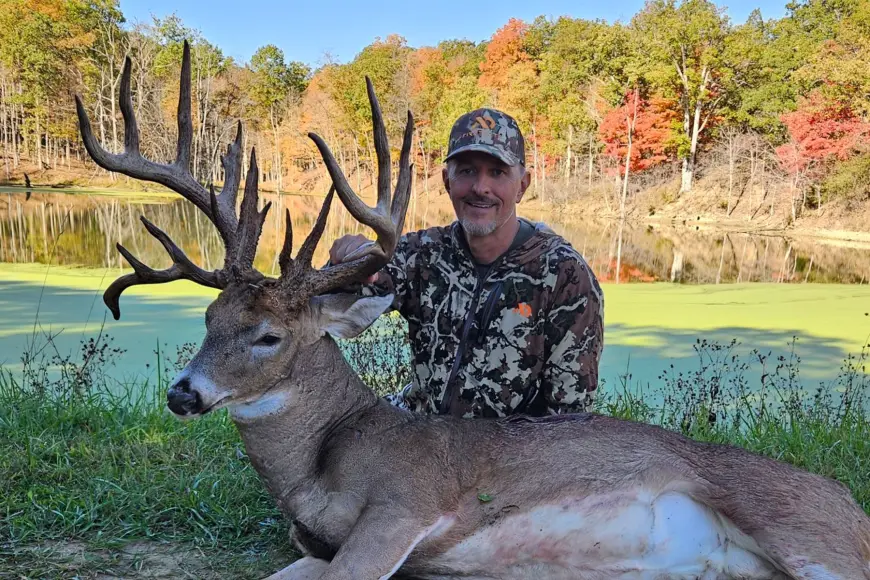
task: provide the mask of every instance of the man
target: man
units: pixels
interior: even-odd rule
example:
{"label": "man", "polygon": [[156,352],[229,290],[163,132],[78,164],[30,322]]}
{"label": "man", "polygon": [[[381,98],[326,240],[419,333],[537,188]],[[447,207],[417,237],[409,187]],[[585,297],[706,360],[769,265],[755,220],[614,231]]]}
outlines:
{"label": "man", "polygon": [[[419,412],[457,415],[465,417],[501,417],[518,413],[536,416],[588,410],[598,383],[598,366],[603,344],[603,297],[598,281],[582,256],[564,240],[546,227],[517,217],[516,209],[531,181],[526,170],[524,140],[516,121],[503,112],[486,108],[469,112],[458,119],[451,130],[448,153],[442,175],[457,218],[453,224],[403,235],[392,260],[361,289],[365,295],[395,293],[394,307],[408,322],[413,361],[413,382],[401,392],[388,398],[395,404]],[[340,237],[330,250],[330,263],[349,261],[368,240],[360,235]]]}

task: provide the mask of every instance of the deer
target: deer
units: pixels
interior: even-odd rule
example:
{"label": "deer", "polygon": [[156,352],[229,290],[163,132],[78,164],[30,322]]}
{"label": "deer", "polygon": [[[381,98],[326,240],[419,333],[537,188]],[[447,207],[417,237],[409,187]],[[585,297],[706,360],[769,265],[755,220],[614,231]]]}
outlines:
{"label": "deer", "polygon": [[[226,178],[219,194],[196,181],[189,172],[191,131],[189,46],[183,44],[176,160],[166,165],[143,158],[131,98],[129,56],[124,63],[119,99],[125,127],[124,152],[112,155],[96,141],[80,96],[75,96],[80,132],[89,155],[102,169],[165,185],[192,203],[214,224],[226,248],[222,268],[208,271],[194,264],[163,230],[142,217],[144,228],[164,246],[173,264],[159,271],[142,263],[119,243],[116,247],[134,270],[117,278],[104,292],[103,301],[118,321],[122,291],[134,285],[168,283],[182,278],[220,291],[205,311],[205,335],[198,351],[168,387],[166,406],[178,418],[189,421],[226,407],[262,483],[290,525],[293,544],[303,557],[268,577],[272,580],[316,580],[410,578],[640,580],[845,580],[870,579],[870,520],[843,483],[735,446],[699,442],[664,427],[593,413],[475,419],[419,414],[396,407],[368,388],[343,356],[338,341],[359,336],[390,308],[392,296],[362,296],[347,289],[381,269],[390,259],[403,229],[411,191],[413,116],[408,110],[395,186],[384,119],[370,78],[366,78],[378,168],[376,205],[368,206],[352,189],[324,139],[309,132],[333,181],[313,227],[293,257],[293,235],[289,209],[277,278],[256,271],[253,261],[269,204],[259,207],[256,153],[253,147],[240,205],[242,124],[221,159]],[[336,193],[353,218],[374,231],[377,239],[350,262],[314,268],[311,261]]]}

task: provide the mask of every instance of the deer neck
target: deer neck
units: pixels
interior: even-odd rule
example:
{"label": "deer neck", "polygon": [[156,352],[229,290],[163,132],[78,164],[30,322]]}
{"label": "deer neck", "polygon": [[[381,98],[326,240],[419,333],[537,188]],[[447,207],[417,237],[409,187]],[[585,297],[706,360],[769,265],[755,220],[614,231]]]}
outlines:
{"label": "deer neck", "polygon": [[231,416],[238,429],[252,463],[270,493],[277,501],[282,511],[294,513],[299,502],[321,491],[318,461],[328,439],[338,426],[345,424],[370,411],[375,412],[379,399],[359,378],[344,358],[334,340],[327,336],[312,345],[299,350],[285,379],[277,384],[257,402],[232,408]]}

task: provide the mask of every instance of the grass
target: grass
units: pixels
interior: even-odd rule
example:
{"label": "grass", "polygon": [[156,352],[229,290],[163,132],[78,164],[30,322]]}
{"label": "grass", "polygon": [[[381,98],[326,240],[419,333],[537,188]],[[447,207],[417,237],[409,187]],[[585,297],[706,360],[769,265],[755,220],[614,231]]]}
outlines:
{"label": "grass", "polygon": [[[0,377],[0,477],[6,489],[0,516],[0,578],[193,577],[263,578],[295,558],[287,542],[286,526],[251,466],[236,431],[224,411],[188,423],[170,417],[163,402],[166,382],[193,352],[189,344],[170,356],[165,352],[154,353],[158,368],[152,383],[118,385],[106,374],[120,352],[108,337],[84,342],[78,356],[63,356],[52,347],[52,336],[43,334],[43,342],[24,353],[20,370]],[[864,368],[868,351],[844,359],[837,381],[810,391],[801,383],[799,358],[794,352],[774,358],[758,349],[742,359],[734,342],[724,344],[699,340],[695,345],[697,367],[683,373],[667,368],[641,392],[629,369],[621,375],[619,384],[603,388],[597,411],[634,420],[656,423],[698,439],[736,444],[845,482],[865,509],[870,509],[870,428],[866,406],[868,378]],[[391,370],[409,363],[396,319],[389,322],[344,345],[349,360],[379,393],[393,390],[407,378],[384,380]]]}
{"label": "grass", "polygon": [[[18,378],[6,374],[0,384],[0,472],[8,487],[0,516],[0,577],[49,578],[105,574],[129,577],[141,563],[171,547],[171,553],[189,553],[178,565],[194,577],[261,577],[287,563],[293,555],[287,543],[286,528],[251,467],[235,429],[224,412],[195,421],[181,422],[168,414],[161,400],[171,368],[161,368],[155,384],[109,385],[103,372],[115,354],[106,342],[85,344],[79,362],[55,355],[47,359],[25,355],[24,370]],[[85,546],[89,558],[77,557],[79,546]],[[124,548],[133,543],[135,553],[126,558]],[[177,568],[169,574],[184,577]]]}

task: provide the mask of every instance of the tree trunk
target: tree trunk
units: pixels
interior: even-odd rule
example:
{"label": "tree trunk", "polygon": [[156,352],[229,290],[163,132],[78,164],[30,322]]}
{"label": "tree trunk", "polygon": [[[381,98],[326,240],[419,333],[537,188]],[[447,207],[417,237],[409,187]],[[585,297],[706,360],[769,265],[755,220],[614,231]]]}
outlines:
{"label": "tree trunk", "polygon": [[116,99],[114,98],[117,81],[113,66],[114,60],[110,58],[110,71],[109,75],[110,79],[110,84],[109,99],[111,106],[112,136],[113,140],[113,152],[116,153],[119,151],[119,146],[117,122]]}
{"label": "tree trunk", "polygon": [[618,233],[617,258],[615,280],[618,285],[620,281],[621,259],[621,253],[623,237],[624,222],[622,219],[619,224]]}
{"label": "tree trunk", "polygon": [[698,139],[699,141],[700,125],[701,105],[699,101],[695,108],[694,117],[692,127],[690,149],[688,156],[685,160],[684,158],[680,193],[688,192],[692,189],[696,162]]}
{"label": "tree trunk", "polygon": [[273,130],[275,146],[276,173],[277,183],[277,193],[281,194],[282,188],[282,163],[279,139],[279,128],[276,114],[273,105],[271,111],[271,118]]}
{"label": "tree trunk", "polygon": [[630,168],[631,155],[633,143],[633,130],[635,126],[637,117],[637,110],[639,94],[639,90],[635,88],[633,112],[631,117],[626,117],[627,127],[627,136],[628,142],[625,163],[625,167],[620,204],[619,243],[617,253],[617,260],[615,281],[618,285],[620,281],[621,259],[622,230],[625,222],[625,207],[627,196]]}
{"label": "tree trunk", "polygon": [[565,183],[567,186],[570,180],[571,173],[572,151],[573,129],[573,125],[569,125],[569,132],[568,136],[566,152],[565,171]]}
{"label": "tree trunk", "polygon": [[537,194],[538,192],[538,151],[535,127],[534,123],[532,123],[533,150],[534,170],[533,176],[534,178],[534,187]]}
{"label": "tree trunk", "polygon": [[42,150],[41,146],[40,125],[40,116],[38,110],[39,103],[37,97],[37,111],[35,115],[36,129],[35,134],[36,138],[35,140],[36,148],[37,166],[38,170],[42,168]]}
{"label": "tree trunk", "polygon": [[733,188],[735,164],[735,140],[733,134],[728,134],[728,172],[729,170],[728,179],[728,196],[726,206],[726,215],[730,215],[731,211],[731,205],[733,193]]}
{"label": "tree trunk", "polygon": [[591,194],[592,189],[592,185],[594,165],[594,157],[593,153],[594,149],[594,136],[591,131],[589,135],[588,168],[588,190]]}

